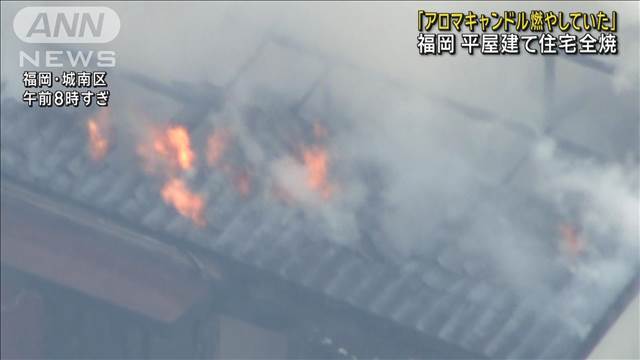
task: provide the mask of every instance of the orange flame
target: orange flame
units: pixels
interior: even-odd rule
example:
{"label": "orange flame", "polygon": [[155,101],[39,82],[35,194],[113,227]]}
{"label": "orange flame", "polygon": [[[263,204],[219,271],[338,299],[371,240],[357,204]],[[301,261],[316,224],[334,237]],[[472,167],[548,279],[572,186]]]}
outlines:
{"label": "orange flame", "polygon": [[98,113],[96,117],[89,118],[87,122],[87,129],[89,137],[89,149],[91,158],[95,161],[101,160],[106,154],[109,147],[109,141],[107,136],[108,128],[108,124],[109,108],[102,108]]}
{"label": "orange flame", "polygon": [[329,157],[326,150],[318,147],[313,147],[303,150],[303,159],[307,173],[307,184],[309,188],[320,193],[323,199],[330,199],[332,192],[332,186],[327,182]]}
{"label": "orange flame", "polygon": [[314,122],[313,127],[314,134],[317,139],[324,138],[326,138],[328,134],[328,132],[326,128],[322,126],[319,122]]}
{"label": "orange flame", "polygon": [[150,141],[142,144],[138,147],[138,153],[145,161],[147,170],[153,172],[159,168],[163,168],[171,172],[177,170],[189,170],[193,168],[196,156],[191,147],[190,137],[188,131],[183,126],[173,125],[162,129],[152,129]]}
{"label": "orange flame", "polygon": [[563,239],[567,250],[571,255],[575,256],[579,255],[583,252],[584,248],[584,242],[579,235],[575,227],[567,224],[562,224],[560,227],[560,233]]}
{"label": "orange flame", "polygon": [[233,180],[234,188],[244,197],[250,194],[251,188],[251,180],[249,174],[246,170],[242,171],[235,175]]}
{"label": "orange flame", "polygon": [[232,182],[234,189],[244,197],[246,197],[251,191],[251,179],[249,171],[245,169],[240,169],[235,167],[229,163],[221,163],[220,169]]}
{"label": "orange flame", "polygon": [[208,139],[207,146],[207,161],[210,166],[216,165],[223,155],[225,151],[230,139],[230,135],[228,131],[223,129],[216,129],[213,133]]}
{"label": "orange flame", "polygon": [[196,226],[200,227],[204,227],[206,223],[203,216],[204,202],[201,196],[190,191],[183,180],[173,178],[169,180],[163,187],[161,193],[163,200],[168,204],[173,205],[176,210],[183,216],[191,219]]}

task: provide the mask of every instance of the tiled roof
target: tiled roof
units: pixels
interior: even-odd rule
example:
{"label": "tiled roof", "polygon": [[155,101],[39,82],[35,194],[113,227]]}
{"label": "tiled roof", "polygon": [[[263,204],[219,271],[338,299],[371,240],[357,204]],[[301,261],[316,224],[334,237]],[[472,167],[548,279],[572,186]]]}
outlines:
{"label": "tiled roof", "polygon": [[[282,204],[268,202],[259,196],[244,200],[220,187],[221,176],[197,176],[190,182],[194,190],[217,191],[218,198],[225,198],[223,212],[208,218],[210,226],[200,230],[163,202],[158,194],[158,185],[142,172],[109,158],[97,163],[90,158],[86,148],[85,112],[44,109],[28,109],[13,100],[4,100],[2,106],[2,144],[1,149],[2,177],[80,205],[91,211],[106,215],[124,224],[134,224],[151,233],[195,243],[254,268],[266,271],[339,302],[349,304],[370,314],[464,349],[479,356],[502,358],[559,358],[575,356],[583,351],[586,339],[599,317],[589,316],[584,319],[568,319],[554,311],[552,303],[525,298],[506,288],[468,272],[455,271],[457,258],[445,256],[449,250],[441,247],[433,257],[408,270],[369,258],[350,248],[336,244],[321,233],[296,209]],[[592,296],[598,288],[584,288],[583,296]],[[612,301],[618,293],[597,295]],[[571,323],[575,322],[587,325],[586,333]]]}

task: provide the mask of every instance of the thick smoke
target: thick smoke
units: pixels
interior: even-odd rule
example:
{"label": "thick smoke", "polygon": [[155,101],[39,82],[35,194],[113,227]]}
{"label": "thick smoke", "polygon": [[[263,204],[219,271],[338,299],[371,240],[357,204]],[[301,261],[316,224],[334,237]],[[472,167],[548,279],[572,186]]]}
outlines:
{"label": "thick smoke", "polygon": [[[144,71],[163,81],[209,82],[225,86],[270,31],[287,35],[327,57],[321,61],[312,55],[267,45],[263,57],[251,67],[228,95],[224,109],[208,117],[212,125],[232,128],[248,162],[259,169],[259,177],[286,187],[310,219],[334,241],[367,252],[371,242],[384,259],[402,266],[408,258],[417,261],[449,244],[478,259],[516,289],[552,291],[558,267],[578,276],[582,281],[614,286],[638,268],[638,13],[638,4],[567,4],[561,9],[578,8],[585,11],[617,9],[620,15],[621,55],[597,58],[614,65],[614,75],[605,75],[560,58],[554,58],[557,85],[550,105],[543,90],[544,61],[540,56],[496,57],[467,56],[419,58],[415,46],[417,8],[452,11],[451,4],[438,3],[366,4],[204,4],[107,4],[119,12],[123,26],[119,38],[107,47],[118,51],[118,68]],[[318,76],[326,79],[298,111],[303,123],[312,124],[317,113],[328,127],[327,150],[330,156],[330,180],[337,185],[330,203],[304,188],[305,168],[294,152],[265,145],[264,138],[290,128],[291,114],[277,114],[278,102],[295,104]],[[3,4],[2,26],[4,95],[20,97],[19,79],[13,80],[20,46],[12,36],[9,5]],[[165,100],[140,100],[134,104],[122,102],[118,124],[140,132],[135,108],[151,109],[152,117],[174,117],[176,105]],[[243,109],[252,104],[274,112],[267,128],[272,134],[255,135]],[[511,2],[490,5],[456,4],[458,10],[533,10]],[[572,256],[559,229],[564,225],[576,228],[582,253]],[[577,145],[581,157],[562,146],[564,140]],[[559,9],[557,4],[535,3],[534,8]],[[552,106],[551,119],[544,116],[547,106]],[[327,62],[334,70],[323,74]]]}

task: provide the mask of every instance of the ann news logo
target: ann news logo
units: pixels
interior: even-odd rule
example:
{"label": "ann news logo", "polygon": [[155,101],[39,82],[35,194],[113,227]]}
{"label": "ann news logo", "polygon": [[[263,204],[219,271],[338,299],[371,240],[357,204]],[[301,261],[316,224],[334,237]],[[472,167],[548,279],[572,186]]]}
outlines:
{"label": "ann news logo", "polygon": [[107,7],[89,6],[42,6],[38,7],[25,7],[18,11],[14,18],[13,25],[14,32],[19,39],[28,44],[55,44],[59,46],[27,46],[18,52],[19,68],[29,68],[22,72],[22,80],[25,90],[22,97],[25,104],[30,107],[51,107],[108,106],[111,93],[107,86],[107,72],[99,68],[112,68],[116,66],[116,51],[102,48],[94,48],[90,45],[107,43],[115,39],[120,30],[120,19],[116,12]]}
{"label": "ann news logo", "polygon": [[120,28],[120,19],[116,12],[106,7],[62,7],[44,6],[46,7],[25,7],[16,14],[13,24],[14,31],[17,37],[26,43],[43,44],[48,43],[71,44],[106,43],[112,41],[118,35]]}

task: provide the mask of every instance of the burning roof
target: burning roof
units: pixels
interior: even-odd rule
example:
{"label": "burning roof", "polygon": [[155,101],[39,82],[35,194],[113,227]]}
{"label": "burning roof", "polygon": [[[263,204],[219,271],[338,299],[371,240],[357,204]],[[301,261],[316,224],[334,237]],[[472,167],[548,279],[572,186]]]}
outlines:
{"label": "burning roof", "polygon": [[[371,170],[361,163],[345,163],[331,144],[335,125],[329,116],[309,120],[298,114],[301,107],[251,104],[241,112],[244,128],[224,119],[225,113],[218,113],[210,122],[209,109],[220,110],[221,100],[198,97],[207,102],[202,113],[178,113],[169,119],[154,119],[128,134],[113,124],[122,111],[95,112],[26,110],[12,100],[4,100],[2,114],[2,177],[36,191],[53,196],[166,239],[194,244],[256,270],[263,271],[336,302],[418,333],[433,344],[452,346],[464,353],[480,357],[511,358],[554,358],[584,356],[590,340],[615,298],[623,291],[624,283],[602,295],[599,283],[580,283],[576,297],[587,297],[599,292],[601,299],[595,307],[577,307],[569,314],[555,311],[556,293],[528,296],[512,288],[485,266],[487,262],[461,249],[452,228],[464,230],[470,224],[443,224],[443,237],[429,242],[429,250],[399,265],[380,251],[374,229],[382,220],[377,208],[385,205]],[[331,214],[344,208],[351,185],[344,174],[360,178],[366,193],[355,214],[355,225],[366,229],[361,244],[342,244],[335,239],[347,226],[332,227]],[[549,248],[565,248],[570,257],[583,256],[587,240],[570,220],[559,224],[554,236],[564,245]],[[571,268],[551,262],[537,265],[551,270],[561,292],[571,276]],[[160,87],[161,93],[181,93],[170,88]],[[231,84],[222,89],[213,88],[216,95],[229,90]],[[201,105],[184,101],[187,109]],[[147,87],[158,85],[145,80],[140,82]],[[633,278],[636,269],[624,269]],[[494,209],[477,206],[476,212]]]}

